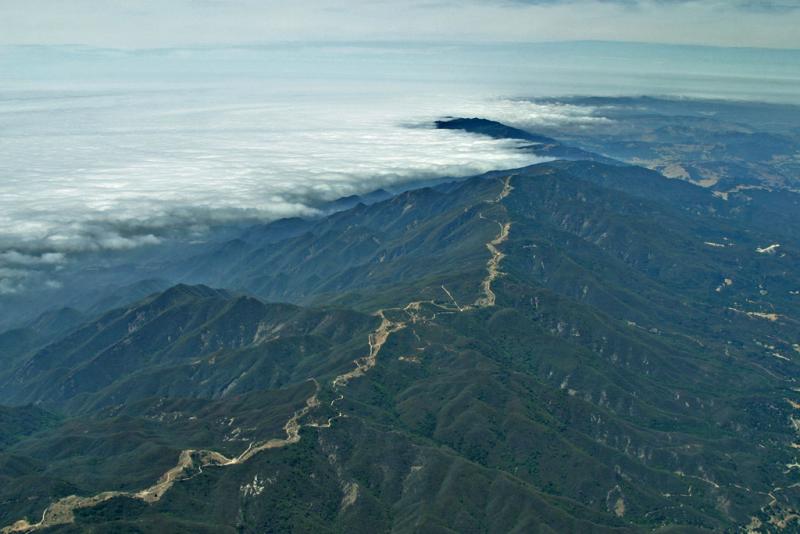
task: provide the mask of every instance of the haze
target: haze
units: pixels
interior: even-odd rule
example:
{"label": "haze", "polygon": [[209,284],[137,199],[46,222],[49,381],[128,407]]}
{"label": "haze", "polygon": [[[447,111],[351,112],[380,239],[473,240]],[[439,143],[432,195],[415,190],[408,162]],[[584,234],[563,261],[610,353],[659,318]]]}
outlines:
{"label": "haze", "polygon": [[670,43],[797,48],[800,16],[797,2],[789,0],[454,0],[404,2],[352,0],[312,0],[301,2],[242,0],[177,0],[166,3],[153,0],[95,2],[91,0],[6,0],[0,4],[1,42],[11,44],[52,44],[75,43],[114,47],[165,47],[177,45],[317,40],[457,40],[466,42],[487,41],[531,41],[589,39]]}

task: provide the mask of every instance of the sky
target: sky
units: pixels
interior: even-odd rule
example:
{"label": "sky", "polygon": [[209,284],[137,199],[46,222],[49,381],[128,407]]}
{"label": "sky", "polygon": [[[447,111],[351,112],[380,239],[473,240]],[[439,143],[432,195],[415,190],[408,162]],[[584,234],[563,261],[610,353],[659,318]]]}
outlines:
{"label": "sky", "polygon": [[483,41],[516,41],[610,40],[745,47],[800,48],[800,0],[377,0],[102,0],[1,0],[0,5],[0,44],[85,44],[95,46],[128,48],[169,47],[203,44],[235,44],[286,41],[361,41],[365,40],[478,42]]}

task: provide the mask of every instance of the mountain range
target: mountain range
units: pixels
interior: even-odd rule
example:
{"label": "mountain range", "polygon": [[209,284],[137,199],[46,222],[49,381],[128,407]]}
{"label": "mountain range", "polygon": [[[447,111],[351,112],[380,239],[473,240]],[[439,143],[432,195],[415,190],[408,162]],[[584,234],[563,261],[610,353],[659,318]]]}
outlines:
{"label": "mountain range", "polygon": [[404,191],[343,200],[322,218],[285,220],[249,227],[233,238],[184,256],[162,258],[149,267],[157,274],[89,309],[60,308],[0,335],[0,481],[1,532],[607,532],[791,532],[800,529],[800,486],[797,482],[800,421],[800,271],[800,194],[771,187],[721,189],[668,177],[607,153],[481,119],[446,119],[436,126],[531,142],[530,149],[558,160]]}

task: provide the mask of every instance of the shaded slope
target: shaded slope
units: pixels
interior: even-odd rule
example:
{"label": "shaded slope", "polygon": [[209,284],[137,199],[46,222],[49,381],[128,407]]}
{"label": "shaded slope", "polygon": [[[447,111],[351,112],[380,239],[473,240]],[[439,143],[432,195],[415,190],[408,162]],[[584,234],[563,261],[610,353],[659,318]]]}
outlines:
{"label": "shaded slope", "polygon": [[238,296],[203,286],[177,286],[130,307],[112,311],[35,353],[5,374],[2,392],[4,402],[22,403],[31,402],[49,404],[71,411],[91,409],[158,395],[214,397],[272,387],[306,378],[310,366],[329,366],[327,359],[349,361],[364,341],[356,341],[358,331],[366,332],[374,322],[372,318],[344,310],[309,310],[289,305],[263,303],[251,297]]}

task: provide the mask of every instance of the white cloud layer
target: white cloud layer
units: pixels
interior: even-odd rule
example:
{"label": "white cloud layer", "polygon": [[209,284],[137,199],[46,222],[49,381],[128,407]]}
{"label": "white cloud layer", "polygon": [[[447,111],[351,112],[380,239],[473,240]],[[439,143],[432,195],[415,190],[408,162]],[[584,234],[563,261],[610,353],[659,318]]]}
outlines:
{"label": "white cloud layer", "polygon": [[446,114],[511,118],[514,106],[520,107],[522,123],[534,124],[538,113],[544,122],[584,119],[577,110],[503,101],[368,89],[355,95],[299,86],[277,90],[263,83],[253,87],[144,89],[0,91],[0,127],[5,133],[0,139],[0,198],[0,294],[22,290],[33,271],[52,272],[77,252],[127,249],[160,242],[165,236],[200,234],[215,223],[313,214],[319,202],[421,179],[469,175],[495,169],[525,166],[541,160],[519,150],[517,142],[496,140],[454,131],[432,129],[432,121]]}
{"label": "white cloud layer", "polygon": [[[232,98],[235,104],[215,101],[222,95],[180,91],[151,94],[46,93],[37,97],[36,109],[16,110],[13,97],[6,98],[0,117],[8,133],[0,141],[0,151],[7,155],[0,163],[0,244],[20,250],[0,253],[0,261],[28,264],[52,261],[60,256],[24,255],[26,248],[48,252],[127,248],[155,242],[164,228],[246,218],[271,218],[313,213],[315,203],[416,179],[471,174],[497,168],[517,167],[534,162],[535,158],[516,150],[516,144],[457,132],[433,130],[428,124],[438,117],[431,102],[420,103],[409,116],[403,101],[385,101],[372,95],[351,99],[319,94],[305,97],[241,95]],[[465,104],[452,106],[453,111],[488,111]],[[406,127],[409,120],[426,127]],[[418,110],[431,106],[429,115]]]}

